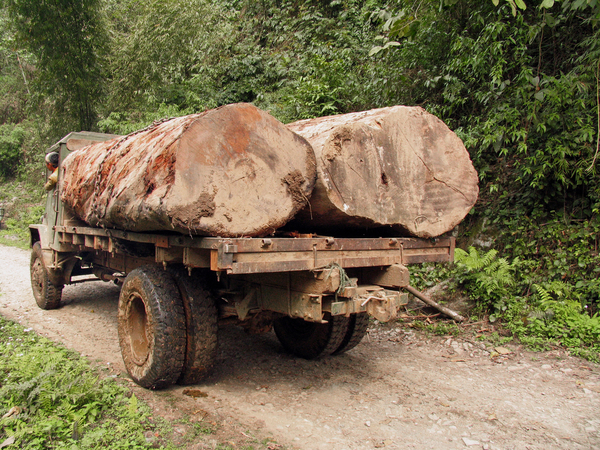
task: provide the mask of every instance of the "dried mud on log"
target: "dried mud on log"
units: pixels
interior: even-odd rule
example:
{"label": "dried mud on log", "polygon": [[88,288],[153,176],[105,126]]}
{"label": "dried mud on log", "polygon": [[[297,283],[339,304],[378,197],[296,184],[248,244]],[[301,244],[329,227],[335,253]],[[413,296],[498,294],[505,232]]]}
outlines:
{"label": "dried mud on log", "polygon": [[478,194],[478,177],[464,144],[441,120],[419,107],[396,106],[356,113],[305,120],[288,124],[288,128],[306,138],[313,147],[317,158],[318,178],[309,206],[298,214],[290,226],[302,231],[328,233],[345,229],[377,229],[381,232],[385,226],[391,232],[427,238],[438,236],[454,228],[466,215],[476,202]]}
{"label": "dried mud on log", "polygon": [[63,162],[64,175],[61,190],[61,198],[77,217],[90,225],[134,231],[177,231],[187,234],[210,235],[227,237],[268,235],[286,223],[307,203],[316,179],[316,163],[313,150],[306,140],[292,132],[270,115],[249,104],[232,104],[198,114],[168,120],[127,136],[89,146],[72,153]]}

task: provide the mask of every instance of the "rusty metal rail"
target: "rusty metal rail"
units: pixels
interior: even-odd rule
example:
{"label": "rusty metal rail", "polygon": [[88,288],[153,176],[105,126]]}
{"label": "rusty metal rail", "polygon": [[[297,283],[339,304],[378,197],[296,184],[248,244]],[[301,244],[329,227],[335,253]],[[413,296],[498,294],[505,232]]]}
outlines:
{"label": "rusty metal rail", "polygon": [[453,262],[455,241],[453,237],[431,240],[412,238],[336,238],[331,237],[291,238],[227,238],[140,233],[76,226],[58,226],[59,246],[56,250],[62,252],[76,252],[92,250],[101,250],[115,255],[121,253],[119,242],[132,242],[152,245],[155,250],[155,261],[159,263],[182,263],[189,267],[201,267],[233,274],[241,274],[313,270],[335,262],[344,268],[383,266],[429,262]]}

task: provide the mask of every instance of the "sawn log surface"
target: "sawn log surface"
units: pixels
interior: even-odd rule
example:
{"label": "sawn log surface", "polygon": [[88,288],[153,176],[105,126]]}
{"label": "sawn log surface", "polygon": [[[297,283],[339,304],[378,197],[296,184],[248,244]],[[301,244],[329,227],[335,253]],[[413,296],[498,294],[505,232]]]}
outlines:
{"label": "sawn log surface", "polygon": [[344,230],[376,230],[428,238],[438,236],[453,229],[462,220],[475,204],[478,194],[478,177],[465,147],[460,139],[438,118],[419,107],[394,106],[362,112],[305,120],[288,124],[288,128],[304,137],[312,144],[317,158],[318,179],[309,204],[289,226],[302,231],[327,233]]}
{"label": "sawn log surface", "polygon": [[181,233],[230,237],[267,235],[288,222],[306,203],[316,181],[316,164],[313,150],[305,139],[293,133],[270,115],[249,104],[232,104],[202,113],[168,120],[121,138],[95,144],[73,152],[64,160],[62,166],[61,199],[76,216],[90,225],[134,231],[177,231]]}

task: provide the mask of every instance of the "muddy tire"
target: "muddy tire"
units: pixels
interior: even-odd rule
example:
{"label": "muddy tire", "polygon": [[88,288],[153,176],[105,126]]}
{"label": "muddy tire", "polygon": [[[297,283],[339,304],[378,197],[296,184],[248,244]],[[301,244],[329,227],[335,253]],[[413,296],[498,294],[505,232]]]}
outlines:
{"label": "muddy tire", "polygon": [[37,304],[41,309],[48,310],[59,308],[64,285],[54,285],[50,280],[48,272],[43,260],[43,255],[41,245],[38,241],[32,247],[30,266],[30,274],[33,293]]}
{"label": "muddy tire", "polygon": [[168,268],[177,283],[182,298],[185,314],[187,342],[186,341],[185,360],[181,374],[177,382],[182,385],[196,384],[206,377],[214,365],[217,356],[218,338],[218,316],[215,299],[209,286],[209,279],[208,274],[200,270],[193,271],[190,277],[185,267]]}
{"label": "muddy tire", "polygon": [[153,389],[161,389],[177,381],[183,368],[186,342],[185,319],[183,304],[179,290],[171,274],[161,268],[154,266],[144,266],[134,270],[126,277],[120,293],[118,311],[118,331],[121,350],[126,369],[133,380],[142,387]]}
{"label": "muddy tire", "polygon": [[348,329],[345,337],[339,347],[335,350],[333,354],[340,354],[350,350],[357,346],[367,333],[369,321],[369,315],[366,313],[360,313],[358,314],[352,314],[349,320]]}
{"label": "muddy tire", "polygon": [[302,358],[311,359],[332,354],[339,348],[347,334],[349,319],[343,316],[326,316],[327,323],[317,323],[305,321],[302,319],[286,317],[278,319],[274,322],[274,330],[280,342],[287,351]]}

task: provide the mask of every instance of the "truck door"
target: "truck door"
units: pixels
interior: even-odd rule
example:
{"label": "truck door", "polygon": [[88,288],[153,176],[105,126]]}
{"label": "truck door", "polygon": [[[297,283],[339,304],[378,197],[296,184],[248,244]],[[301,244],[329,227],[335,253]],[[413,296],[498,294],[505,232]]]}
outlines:
{"label": "truck door", "polygon": [[[59,152],[59,181],[47,194],[46,207],[45,209],[46,213],[45,222],[46,226],[47,240],[49,247],[52,248],[55,246],[55,232],[54,227],[59,224],[59,218],[60,204],[59,191],[58,187],[60,183],[62,159],[67,155],[62,154],[66,151],[66,146],[60,143],[57,149],[50,149]],[[46,169],[46,181],[51,174],[51,172]]]}

